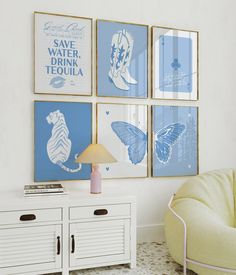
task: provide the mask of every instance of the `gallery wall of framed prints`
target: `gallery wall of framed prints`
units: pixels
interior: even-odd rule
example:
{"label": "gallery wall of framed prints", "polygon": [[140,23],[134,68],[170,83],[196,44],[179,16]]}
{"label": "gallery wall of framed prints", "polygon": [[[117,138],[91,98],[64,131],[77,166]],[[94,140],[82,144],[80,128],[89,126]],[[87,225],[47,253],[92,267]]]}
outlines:
{"label": "gallery wall of framed prints", "polygon": [[[127,22],[115,21],[85,17],[39,12],[34,12],[34,37],[35,81],[34,92],[38,99],[34,101],[34,181],[39,182],[90,179],[91,165],[75,163],[75,159],[91,142],[102,143],[117,159],[116,163],[99,165],[104,179],[189,176],[198,174],[198,101],[199,97],[198,70],[198,43],[199,35],[197,31],[186,30]],[[48,95],[53,96],[54,101],[47,99]],[[95,81],[92,75],[96,75]]]}

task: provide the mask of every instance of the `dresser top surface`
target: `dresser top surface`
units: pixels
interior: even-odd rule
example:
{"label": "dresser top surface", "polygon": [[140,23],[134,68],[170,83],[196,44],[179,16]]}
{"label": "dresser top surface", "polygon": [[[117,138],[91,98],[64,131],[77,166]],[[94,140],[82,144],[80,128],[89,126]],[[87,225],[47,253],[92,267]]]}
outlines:
{"label": "dresser top surface", "polygon": [[52,207],[79,206],[101,204],[110,204],[115,203],[113,204],[124,203],[134,203],[136,200],[135,196],[117,192],[107,190],[100,194],[91,194],[86,190],[72,190],[74,191],[69,191],[67,195],[49,195],[29,197],[24,197],[23,191],[7,192],[1,192],[0,197],[0,211],[5,210],[9,208],[21,207],[36,207],[45,208]]}

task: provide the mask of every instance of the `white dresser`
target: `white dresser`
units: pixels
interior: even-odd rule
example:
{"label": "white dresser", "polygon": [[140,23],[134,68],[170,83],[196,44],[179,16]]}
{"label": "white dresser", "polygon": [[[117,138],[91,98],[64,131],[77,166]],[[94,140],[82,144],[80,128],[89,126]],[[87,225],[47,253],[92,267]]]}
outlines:
{"label": "white dresser", "polygon": [[0,196],[0,274],[26,274],[43,274],[57,272],[62,272],[63,275],[68,275],[69,271],[93,267],[129,263],[131,268],[136,267],[136,202],[134,196],[107,194],[93,195],[83,191],[73,191],[69,195],[57,196],[25,198],[19,193],[2,193]]}

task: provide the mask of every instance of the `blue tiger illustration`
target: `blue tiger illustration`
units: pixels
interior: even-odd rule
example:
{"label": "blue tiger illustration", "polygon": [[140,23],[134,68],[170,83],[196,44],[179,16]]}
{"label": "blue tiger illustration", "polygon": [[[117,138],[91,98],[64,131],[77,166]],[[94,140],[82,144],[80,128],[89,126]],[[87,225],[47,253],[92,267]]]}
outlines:
{"label": "blue tiger illustration", "polygon": [[[51,162],[59,166],[64,170],[67,172],[72,173],[78,172],[83,167],[80,163],[78,168],[74,169],[69,168],[64,165],[63,163],[65,163],[68,159],[70,155],[71,151],[71,141],[68,137],[69,135],[69,131],[67,127],[65,119],[64,114],[59,111],[61,110],[57,110],[55,111],[50,113],[46,118],[46,119],[48,123],[53,125],[52,131],[51,132],[51,136],[47,143],[47,153],[49,158]],[[76,159],[77,158],[77,154],[76,153],[75,158]]]}

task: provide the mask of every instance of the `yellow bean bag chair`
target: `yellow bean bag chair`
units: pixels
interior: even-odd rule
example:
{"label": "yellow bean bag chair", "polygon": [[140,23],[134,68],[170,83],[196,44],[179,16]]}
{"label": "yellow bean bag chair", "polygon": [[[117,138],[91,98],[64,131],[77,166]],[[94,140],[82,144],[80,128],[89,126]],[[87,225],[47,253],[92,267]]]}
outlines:
{"label": "yellow bean bag chair", "polygon": [[[169,209],[165,217],[165,232],[167,244],[171,255],[175,261],[182,265],[187,265],[187,268],[201,275],[221,275],[236,272],[236,178],[236,170],[230,169],[225,169],[211,172],[196,176],[188,180],[178,191],[169,205]],[[184,237],[184,222],[186,225],[186,240]],[[186,247],[186,258],[184,253]]]}

